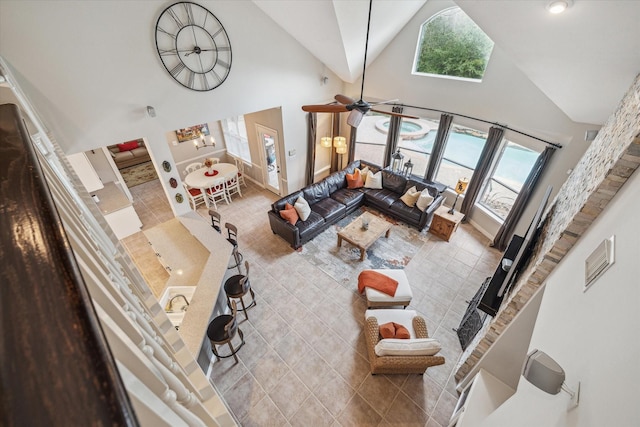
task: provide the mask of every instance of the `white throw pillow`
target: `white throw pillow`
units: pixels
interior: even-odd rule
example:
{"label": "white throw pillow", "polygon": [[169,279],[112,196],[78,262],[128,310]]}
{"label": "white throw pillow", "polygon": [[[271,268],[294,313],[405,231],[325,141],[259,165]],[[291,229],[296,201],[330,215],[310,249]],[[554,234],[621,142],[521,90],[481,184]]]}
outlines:
{"label": "white throw pillow", "polygon": [[420,194],[416,202],[416,206],[419,210],[423,211],[433,202],[434,198],[434,197],[430,195],[428,189],[425,188]]}
{"label": "white throw pillow", "polygon": [[310,215],[311,211],[311,209],[307,201],[301,196],[295,201],[294,207],[302,221],[306,221]]}
{"label": "white throw pillow", "polygon": [[414,339],[390,339],[381,339],[375,347],[375,352],[377,356],[431,356],[437,354],[442,348],[440,343],[435,339],[430,338]]}
{"label": "white throw pillow", "polygon": [[382,183],[382,171],[380,171],[376,173],[372,173],[372,171],[368,171],[370,172],[367,174],[365,183],[364,188],[377,189],[381,189],[383,188]]}
{"label": "white throw pillow", "polygon": [[417,187],[413,186],[407,190],[404,195],[399,198],[406,204],[406,205],[410,207],[414,207],[417,201],[421,194],[416,188]]}
{"label": "white throw pillow", "polygon": [[360,173],[363,180],[366,180],[366,178],[370,170],[368,167],[369,166],[366,166],[360,169]]}

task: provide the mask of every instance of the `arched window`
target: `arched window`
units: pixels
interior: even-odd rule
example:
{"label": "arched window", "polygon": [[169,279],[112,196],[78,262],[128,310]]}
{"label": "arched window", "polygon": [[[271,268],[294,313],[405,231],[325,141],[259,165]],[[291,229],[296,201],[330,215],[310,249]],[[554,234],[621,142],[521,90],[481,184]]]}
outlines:
{"label": "arched window", "polygon": [[444,10],[434,15],[422,25],[414,63],[414,73],[477,80],[482,80],[494,43],[459,7],[453,7]]}

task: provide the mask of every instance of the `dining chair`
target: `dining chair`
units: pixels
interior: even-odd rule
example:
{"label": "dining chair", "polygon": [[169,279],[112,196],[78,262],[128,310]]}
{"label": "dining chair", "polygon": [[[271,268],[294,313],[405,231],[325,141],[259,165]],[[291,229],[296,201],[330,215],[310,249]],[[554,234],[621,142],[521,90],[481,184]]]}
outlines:
{"label": "dining chair", "polygon": [[[243,308],[239,311],[243,311],[247,320],[248,320],[247,308],[248,309],[256,305],[255,294],[251,287],[249,277],[249,265],[248,261],[245,261],[245,275],[241,274],[235,275],[226,280],[224,287],[225,292],[227,296],[227,303],[230,308],[236,302],[231,299],[239,299]],[[249,305],[245,306],[243,298],[248,292],[252,296],[252,301]]]}
{"label": "dining chair", "polygon": [[188,197],[191,206],[194,211],[196,210],[198,205],[202,204],[206,204],[205,197],[204,193],[200,189],[194,188],[190,188],[187,184],[183,182],[183,186]]}
{"label": "dining chair", "polygon": [[213,203],[215,210],[217,207],[216,200],[224,200],[228,205],[229,203],[227,196],[226,189],[224,180],[219,180],[210,188],[206,190],[208,200]]}
{"label": "dining chair", "polygon": [[236,175],[232,177],[228,177],[226,183],[225,182],[227,197],[228,195],[229,200],[233,199],[232,198],[231,195],[238,194],[242,197],[239,181],[237,173]]}
{"label": "dining chair", "polygon": [[197,163],[192,163],[186,166],[185,170],[183,171],[183,175],[185,176],[194,171],[204,167],[204,164],[200,162],[195,162]]}
{"label": "dining chair", "polygon": [[238,181],[240,185],[244,185],[246,188],[246,183],[244,177],[244,163],[242,159],[240,158],[234,158],[235,163],[238,170]]}
{"label": "dining chair", "polygon": [[[232,311],[231,315],[225,314],[215,317],[209,324],[207,330],[207,336],[210,340],[212,351],[216,357],[217,360],[224,358],[233,356],[236,362],[239,362],[236,354],[241,347],[245,344],[243,334],[238,325],[237,318],[237,309],[236,302],[233,300],[230,306]],[[216,345],[228,344],[231,351],[228,355],[219,355]],[[239,336],[241,343],[237,348],[233,348],[232,339],[236,336],[236,331]]]}

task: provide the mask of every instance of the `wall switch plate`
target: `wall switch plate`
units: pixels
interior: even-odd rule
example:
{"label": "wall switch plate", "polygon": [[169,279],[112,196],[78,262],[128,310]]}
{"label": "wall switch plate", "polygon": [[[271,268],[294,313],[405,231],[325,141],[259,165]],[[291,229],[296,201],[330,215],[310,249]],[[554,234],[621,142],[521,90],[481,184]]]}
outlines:
{"label": "wall switch plate", "polygon": [[289,157],[292,157],[296,155],[296,150],[294,149],[291,150],[290,149],[288,153]]}

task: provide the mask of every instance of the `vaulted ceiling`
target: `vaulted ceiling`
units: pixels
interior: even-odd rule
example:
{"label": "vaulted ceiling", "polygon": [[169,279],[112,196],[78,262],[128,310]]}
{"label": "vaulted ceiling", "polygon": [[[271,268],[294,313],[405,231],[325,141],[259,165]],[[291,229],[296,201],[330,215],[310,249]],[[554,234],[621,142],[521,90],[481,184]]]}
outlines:
{"label": "vaulted ceiling", "polygon": [[[640,71],[640,1],[575,0],[573,6],[560,15],[552,15],[546,10],[547,0],[457,0],[457,4],[476,22],[542,92],[575,122],[601,124],[605,122]],[[361,76],[369,5],[368,0],[254,0],[254,3],[345,82],[352,83]],[[367,64],[373,62],[378,55],[426,2],[435,0],[374,0],[373,4]]]}

